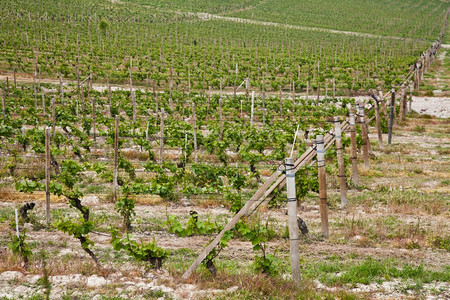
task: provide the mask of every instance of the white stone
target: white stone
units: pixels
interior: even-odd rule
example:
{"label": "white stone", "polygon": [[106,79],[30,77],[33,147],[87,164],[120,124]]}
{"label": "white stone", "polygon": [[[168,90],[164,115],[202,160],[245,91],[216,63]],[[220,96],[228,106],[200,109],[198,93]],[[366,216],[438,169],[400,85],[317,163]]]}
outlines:
{"label": "white stone", "polygon": [[121,272],[118,272],[111,274],[108,276],[108,280],[113,280],[111,281],[117,280],[122,277],[122,273]]}
{"label": "white stone", "polygon": [[152,287],[152,291],[157,291],[159,290],[163,292],[164,293],[173,293],[174,290],[172,288],[164,286],[165,285],[160,285],[162,286],[157,286],[153,288]]}
{"label": "white stone", "polygon": [[189,284],[184,284],[183,287],[184,290],[193,290],[195,289],[195,285]]}
{"label": "white stone", "polygon": [[76,252],[71,249],[67,248],[68,249],[64,249],[59,252],[58,256],[71,255],[76,255]]}
{"label": "white stone", "polygon": [[26,277],[25,275],[25,279],[28,283],[33,284],[34,284],[42,277],[38,275],[27,275]]}
{"label": "white stone", "polygon": [[20,279],[24,276],[23,275],[21,272],[15,271],[6,271],[0,274],[0,281],[7,281],[11,280]]}
{"label": "white stone", "polygon": [[54,300],[60,299],[62,298],[63,288],[59,286],[55,286],[57,287],[52,287],[50,295],[50,299],[56,299]]}
{"label": "white stone", "polygon": [[25,295],[29,293],[30,291],[30,289],[28,287],[21,285],[19,286],[14,289],[14,293],[21,295]]}
{"label": "white stone", "polygon": [[231,287],[226,290],[228,293],[232,293],[236,292],[239,288],[238,286],[233,286]]}
{"label": "white stone", "polygon": [[55,285],[59,285],[64,286],[70,283],[78,283],[83,280],[84,282],[84,279],[82,275],[80,274],[71,274],[69,275],[61,275],[51,276],[50,278],[50,282]]}
{"label": "white stone", "polygon": [[107,284],[107,280],[103,277],[95,275],[91,275],[93,276],[88,277],[87,282],[87,286],[90,287],[99,287]]}
{"label": "white stone", "polygon": [[86,206],[90,206],[99,205],[100,203],[100,198],[94,195],[89,195],[91,196],[86,196],[81,199],[81,204]]}
{"label": "white stone", "polygon": [[13,295],[11,294],[6,293],[4,292],[0,292],[0,298],[5,299],[3,298],[8,299],[13,299]]}
{"label": "white stone", "polygon": [[26,231],[32,231],[33,229],[33,225],[30,223],[25,223],[24,225],[24,229],[26,229]]}

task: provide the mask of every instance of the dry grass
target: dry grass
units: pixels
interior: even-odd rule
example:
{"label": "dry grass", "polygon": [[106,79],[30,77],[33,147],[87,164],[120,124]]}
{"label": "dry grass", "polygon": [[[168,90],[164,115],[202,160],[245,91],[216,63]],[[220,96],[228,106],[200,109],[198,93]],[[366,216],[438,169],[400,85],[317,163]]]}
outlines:
{"label": "dry grass", "polygon": [[[41,191],[36,191],[30,194],[22,193],[12,189],[8,187],[2,187],[0,190],[0,199],[4,202],[13,202],[22,203],[31,201],[36,202],[45,202],[46,199],[45,192]],[[61,197],[53,195],[50,195],[50,203],[62,203],[66,202],[65,197]]]}

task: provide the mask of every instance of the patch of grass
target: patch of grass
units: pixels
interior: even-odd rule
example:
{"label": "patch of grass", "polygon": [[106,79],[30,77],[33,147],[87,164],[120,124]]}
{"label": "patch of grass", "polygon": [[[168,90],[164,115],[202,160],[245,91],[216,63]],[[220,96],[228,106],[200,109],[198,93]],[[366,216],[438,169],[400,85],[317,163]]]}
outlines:
{"label": "patch of grass", "polygon": [[435,235],[431,235],[428,239],[428,243],[434,248],[443,249],[449,252],[450,252],[450,237],[449,235],[445,236]]}
{"label": "patch of grass", "polygon": [[437,146],[436,148],[438,153],[441,155],[449,155],[450,153],[450,147],[445,147]]}
{"label": "patch of grass", "polygon": [[83,192],[87,195],[88,194],[100,194],[104,192],[105,191],[105,187],[100,185],[92,184],[88,184],[85,188]]}
{"label": "patch of grass", "polygon": [[380,283],[397,278],[405,280],[412,280],[417,284],[429,283],[434,281],[447,282],[450,278],[450,267],[446,266],[438,271],[426,269],[422,264],[415,266],[411,264],[400,264],[393,260],[376,260],[372,258],[367,258],[360,261],[348,260],[344,258],[337,258],[333,257],[324,261],[318,262],[313,262],[305,265],[304,274],[306,278],[316,278],[323,283],[329,285],[340,285],[349,284],[354,285],[359,284],[369,284],[375,282]]}
{"label": "patch of grass", "polygon": [[415,126],[413,130],[416,132],[421,133],[425,132],[426,131],[425,127],[421,125],[416,125],[418,126]]}
{"label": "patch of grass", "polygon": [[0,222],[4,222],[10,220],[12,220],[14,217],[14,208],[11,206],[1,206],[0,209]]}
{"label": "patch of grass", "polygon": [[[309,280],[302,280],[300,286],[296,286],[292,281],[283,279],[279,277],[274,278],[260,274],[246,273],[241,273],[237,276],[219,272],[216,278],[208,280],[202,280],[199,282],[201,289],[212,288],[217,288],[225,290],[228,288],[237,286],[237,290],[226,292],[215,297],[215,299],[304,299],[363,299],[361,296],[343,291],[332,292],[328,291],[316,290],[314,284]],[[211,299],[205,296],[203,299]]]}
{"label": "patch of grass", "polygon": [[371,205],[377,202],[388,206],[392,210],[396,212],[414,212],[420,210],[435,215],[443,214],[446,211],[447,195],[443,193],[433,192],[428,193],[414,188],[405,189],[382,187],[375,191],[365,190],[364,193],[360,193],[348,201],[357,204],[365,204],[369,198]]}
{"label": "patch of grass", "polygon": [[419,114],[417,117],[421,119],[433,119],[434,117],[428,114]]}

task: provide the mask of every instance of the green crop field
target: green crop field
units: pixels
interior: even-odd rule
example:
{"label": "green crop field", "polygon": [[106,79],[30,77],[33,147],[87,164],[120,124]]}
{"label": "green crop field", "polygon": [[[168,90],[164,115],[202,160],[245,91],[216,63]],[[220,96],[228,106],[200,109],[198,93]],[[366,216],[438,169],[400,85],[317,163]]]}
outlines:
{"label": "green crop field", "polygon": [[[200,1],[186,0],[1,0],[0,17],[0,299],[380,299],[450,297],[449,236],[449,123],[447,117],[449,56],[445,44],[449,39],[450,1],[376,0],[285,0]],[[199,264],[193,273],[188,273],[196,258]],[[284,160],[290,157],[295,160],[294,167]],[[302,277],[295,275],[298,263]],[[422,94],[442,97],[418,97]]]}
{"label": "green crop field", "polygon": [[242,18],[286,24],[325,28],[339,30],[370,33],[384,35],[432,40],[436,38],[441,27],[446,10],[449,6],[448,2],[436,0],[428,1],[397,1],[393,0],[377,1],[367,0],[363,1],[353,0],[337,1],[323,0],[307,0],[269,1],[265,0],[255,1],[211,1],[205,3],[201,1],[176,1],[128,0],[127,3],[138,3],[155,9],[190,12],[202,12]]}

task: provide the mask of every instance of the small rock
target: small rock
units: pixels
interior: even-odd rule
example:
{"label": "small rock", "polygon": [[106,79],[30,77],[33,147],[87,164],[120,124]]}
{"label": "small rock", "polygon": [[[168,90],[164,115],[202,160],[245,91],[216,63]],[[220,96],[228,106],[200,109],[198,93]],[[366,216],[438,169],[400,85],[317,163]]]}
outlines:
{"label": "small rock", "polygon": [[72,255],[76,255],[76,252],[71,249],[67,249],[69,248],[65,249],[64,249],[59,252],[58,256]]}
{"label": "small rock", "polygon": [[[285,273],[282,275],[282,279],[287,281],[288,280],[292,280],[292,275],[290,274]],[[228,289],[227,290],[228,292]]]}
{"label": "small rock", "polygon": [[7,281],[11,280],[20,279],[24,276],[23,275],[21,272],[15,271],[6,271],[0,274],[0,281]]}
{"label": "small rock", "polygon": [[30,223],[25,223],[23,227],[25,227],[23,228],[27,230],[25,231],[32,231],[33,229],[33,225]]}
{"label": "small rock", "polygon": [[118,279],[122,277],[122,273],[121,272],[118,272],[111,274],[108,276],[108,280],[112,280],[113,281]]}
{"label": "small rock", "polygon": [[239,288],[238,286],[233,286],[231,287],[226,290],[228,293],[232,293],[236,292]]}
{"label": "small rock", "polygon": [[100,204],[100,198],[94,195],[89,195],[91,196],[86,196],[81,199],[81,204],[87,206],[91,206]]}
{"label": "small rock", "polygon": [[62,287],[58,286],[54,287],[52,287],[50,297],[51,300],[55,299],[55,300],[63,298],[62,297],[62,295],[64,291]]}
{"label": "small rock", "polygon": [[40,276],[38,275],[27,275],[26,277],[25,275],[25,279],[28,283],[32,284],[35,284],[40,278]]}
{"label": "small rock", "polygon": [[88,277],[87,282],[87,286],[90,287],[97,287],[108,284],[107,283],[107,280],[103,277],[95,275],[91,275],[93,276]]}
{"label": "small rock", "polygon": [[73,274],[69,275],[62,275],[50,276],[50,282],[51,282],[56,285],[66,286],[67,284],[72,283],[78,283],[82,281],[83,280],[83,276],[80,274]]}
{"label": "small rock", "polygon": [[3,299],[13,299],[13,295],[11,294],[6,293],[4,292],[0,292],[0,298]]}
{"label": "small rock", "polygon": [[157,286],[153,288],[152,287],[152,291],[157,291],[159,290],[163,292],[164,293],[173,293],[174,290],[172,288],[164,286],[165,285],[160,285],[162,286]]}
{"label": "small rock", "polygon": [[24,286],[21,285],[17,287],[14,290],[14,292],[20,295],[24,295],[27,294],[27,293],[29,290],[30,289]]}

